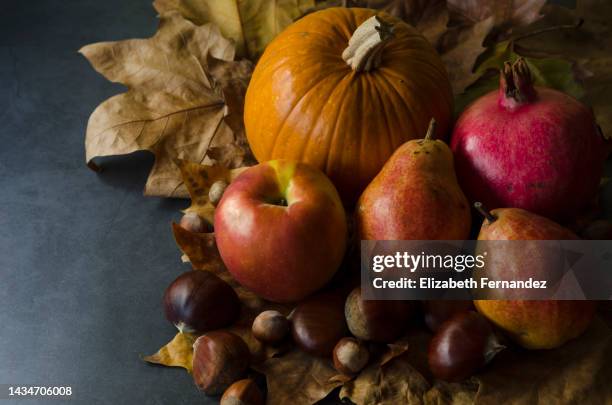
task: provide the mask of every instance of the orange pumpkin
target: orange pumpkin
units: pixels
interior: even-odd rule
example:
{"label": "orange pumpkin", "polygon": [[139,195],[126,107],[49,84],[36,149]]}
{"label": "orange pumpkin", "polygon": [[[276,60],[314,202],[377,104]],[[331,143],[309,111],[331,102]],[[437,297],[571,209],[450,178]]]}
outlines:
{"label": "orange pumpkin", "polygon": [[439,123],[439,134],[446,134],[449,129],[452,113],[452,91],[444,65],[432,46],[412,27],[397,18],[368,9],[350,8],[330,8],[306,16],[291,25],[269,44],[256,67],[246,94],[244,120],[249,143],[256,158],[260,161],[281,158],[307,162],[323,170],[333,181],[347,206],[353,205],[362,191],[375,176],[396,148],[408,140],[419,137],[425,132],[432,117]]}

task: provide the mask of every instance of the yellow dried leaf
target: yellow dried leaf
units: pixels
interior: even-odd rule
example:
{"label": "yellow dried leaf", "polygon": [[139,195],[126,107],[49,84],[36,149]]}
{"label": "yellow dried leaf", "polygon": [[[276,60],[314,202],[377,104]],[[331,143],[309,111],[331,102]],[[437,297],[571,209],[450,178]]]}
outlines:
{"label": "yellow dried leaf", "polygon": [[173,10],[178,11],[184,16],[195,23],[200,25],[212,22],[219,26],[223,35],[235,42],[238,55],[256,60],[270,41],[287,26],[306,12],[314,7],[314,0],[176,0],[154,0],[154,7],[160,13],[168,12]]}
{"label": "yellow dried leaf", "polygon": [[152,355],[143,357],[143,360],[152,363],[172,367],[180,367],[184,368],[191,373],[192,369],[193,351],[193,347],[192,347],[196,337],[194,335],[182,333],[178,333],[173,339],[156,353]]}
{"label": "yellow dried leaf", "polygon": [[[251,70],[242,63],[230,61],[234,58],[234,48],[230,41],[222,37],[218,28],[212,24],[197,27],[174,12],[161,17],[157,33],[151,38],[99,43],[86,46],[80,50],[96,70],[110,80],[127,85],[128,91],[105,100],[92,114],[88,122],[86,138],[86,159],[88,164],[94,157],[127,154],[140,150],[149,150],[155,154],[155,162],[145,187],[145,195],[185,197],[186,193],[178,169],[172,161],[177,158],[208,163],[214,162],[207,154],[209,150],[234,143],[239,144],[243,134],[236,130],[236,120],[232,119],[232,125],[227,121],[235,115],[226,102],[226,87],[230,87],[233,95],[241,86],[235,83],[247,83]],[[213,72],[208,71],[212,59],[218,71],[223,71],[223,78],[216,79]],[[242,148],[248,150],[243,142]]]}

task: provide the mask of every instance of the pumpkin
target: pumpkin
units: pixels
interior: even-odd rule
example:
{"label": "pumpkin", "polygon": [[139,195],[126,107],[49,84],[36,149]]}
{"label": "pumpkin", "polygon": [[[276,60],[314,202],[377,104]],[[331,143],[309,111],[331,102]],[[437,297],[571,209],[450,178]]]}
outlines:
{"label": "pumpkin", "polygon": [[443,62],[428,41],[409,25],[383,12],[357,8],[331,8],[307,15],[288,27],[269,44],[256,66],[246,94],[244,119],[247,138],[257,160],[262,161],[281,158],[306,162],[324,171],[336,186],[346,205],[352,206],[368,183],[373,179],[396,148],[408,140],[420,137],[425,132],[432,117],[439,123],[439,134],[447,134],[450,125],[453,103],[451,87]]}

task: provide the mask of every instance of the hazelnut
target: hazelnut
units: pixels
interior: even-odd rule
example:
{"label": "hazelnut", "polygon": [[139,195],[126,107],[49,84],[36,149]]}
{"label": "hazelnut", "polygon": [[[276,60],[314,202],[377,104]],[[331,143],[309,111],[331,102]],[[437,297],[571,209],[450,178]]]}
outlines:
{"label": "hazelnut", "polygon": [[253,380],[249,379],[244,379],[235,382],[225,391],[220,401],[220,405],[265,405],[264,397],[260,390]]}
{"label": "hazelnut", "polygon": [[281,342],[287,335],[290,329],[290,323],[286,317],[279,312],[274,310],[266,310],[268,311],[261,312],[255,319],[252,326],[252,333],[258,340],[264,343],[273,344]]}
{"label": "hazelnut", "polygon": [[193,379],[198,388],[208,395],[217,395],[226,390],[229,386],[243,377],[249,365],[250,354],[248,346],[239,336],[227,331],[213,331],[199,337],[194,343],[193,366]]}
{"label": "hazelnut", "polygon": [[218,204],[222,197],[225,190],[228,186],[227,182],[223,180],[218,180],[212,184],[209,190],[209,201],[215,206]]}
{"label": "hazelnut", "polygon": [[357,339],[350,337],[345,337],[338,342],[335,347],[333,353],[333,360],[335,369],[344,374],[353,375],[359,372],[365,367],[369,360],[369,352],[365,345]]}
{"label": "hazelnut", "polygon": [[298,305],[291,316],[292,335],[295,342],[301,349],[311,354],[319,356],[331,356],[335,345],[340,339],[348,334],[343,312],[343,300],[341,295],[327,292],[314,295]]}
{"label": "hazelnut", "polygon": [[240,315],[240,300],[232,287],[210,271],[197,270],[184,273],[174,280],[166,290],[163,299],[166,318],[171,322],[182,332],[204,332],[228,326],[234,323]]}
{"label": "hazelnut", "polygon": [[349,295],[346,300],[345,309],[346,322],[351,333],[356,337],[363,340],[385,343],[392,342],[401,336],[407,329],[408,322],[414,311],[414,304],[409,301],[375,300],[363,300],[361,294],[361,288],[357,286]]}
{"label": "hazelnut", "polygon": [[201,233],[212,232],[213,228],[210,223],[196,213],[194,212],[186,212],[180,220],[179,224],[182,228],[188,231],[196,233]]}

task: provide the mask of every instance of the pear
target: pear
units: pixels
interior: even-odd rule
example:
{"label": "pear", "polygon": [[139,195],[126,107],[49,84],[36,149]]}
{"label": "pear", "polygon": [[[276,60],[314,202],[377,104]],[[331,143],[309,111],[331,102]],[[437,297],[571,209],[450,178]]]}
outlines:
{"label": "pear", "polygon": [[455,172],[452,151],[443,141],[433,139],[435,130],[435,122],[432,118],[427,134],[424,139],[409,141],[399,147],[385,164],[379,173],[363,192],[356,206],[356,222],[360,238],[364,240],[463,240],[469,237],[471,221],[469,203],[459,186]]}
{"label": "pear", "polygon": [[[595,313],[596,305],[594,301],[548,300],[474,300],[475,308],[519,344],[528,349],[549,349],[558,347],[583,333],[590,323]],[[548,219],[519,208],[502,208],[487,212],[480,203],[475,203],[475,208],[485,216],[478,238],[479,241],[518,240],[564,240],[579,239],[573,232]],[[535,242],[532,249],[529,243],[509,244],[488,244],[488,251],[494,247],[500,251],[489,252],[483,273],[495,279],[525,279],[532,275],[536,279],[559,279],[555,262],[563,259],[562,253],[541,249],[542,245]]]}

